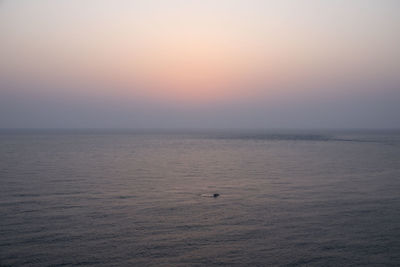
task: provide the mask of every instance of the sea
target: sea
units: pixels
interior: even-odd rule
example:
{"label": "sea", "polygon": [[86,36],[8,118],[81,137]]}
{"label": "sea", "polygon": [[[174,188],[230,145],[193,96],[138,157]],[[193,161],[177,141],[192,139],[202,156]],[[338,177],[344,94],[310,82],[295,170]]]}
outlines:
{"label": "sea", "polygon": [[400,131],[344,130],[114,130],[0,130],[0,266],[400,266]]}

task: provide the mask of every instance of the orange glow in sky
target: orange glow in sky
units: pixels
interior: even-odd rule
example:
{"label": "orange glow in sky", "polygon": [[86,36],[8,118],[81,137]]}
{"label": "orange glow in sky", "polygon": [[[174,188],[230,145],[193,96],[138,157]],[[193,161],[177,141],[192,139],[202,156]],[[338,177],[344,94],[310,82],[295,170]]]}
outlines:
{"label": "orange glow in sky", "polygon": [[5,75],[52,81],[60,83],[83,80],[106,84],[105,89],[80,89],[95,94],[100,90],[107,90],[110,95],[153,98],[168,101],[185,102],[189,104],[231,100],[241,98],[256,98],[274,93],[296,94],[295,85],[288,89],[285,84],[295,84],[304,79],[320,79],[321,72],[330,75],[335,73],[368,75],[381,71],[389,72],[398,69],[400,53],[393,53],[400,42],[398,36],[393,34],[396,17],[387,6],[362,2],[339,4],[307,0],[294,3],[290,1],[224,1],[180,1],[176,0],[166,1],[120,1],[118,5],[105,1],[49,1],[29,2],[5,1],[0,18],[2,45],[0,66]]}

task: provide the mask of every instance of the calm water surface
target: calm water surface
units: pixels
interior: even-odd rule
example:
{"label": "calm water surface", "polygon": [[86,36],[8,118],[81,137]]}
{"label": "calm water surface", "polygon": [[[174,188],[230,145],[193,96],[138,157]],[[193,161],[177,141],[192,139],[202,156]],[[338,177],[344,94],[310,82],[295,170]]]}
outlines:
{"label": "calm water surface", "polygon": [[[64,266],[75,265],[92,266],[270,266],[354,266],[400,266],[400,132],[235,132],[193,133],[75,132],[5,132],[0,133],[0,266]],[[219,193],[219,198],[203,197],[203,195]]]}

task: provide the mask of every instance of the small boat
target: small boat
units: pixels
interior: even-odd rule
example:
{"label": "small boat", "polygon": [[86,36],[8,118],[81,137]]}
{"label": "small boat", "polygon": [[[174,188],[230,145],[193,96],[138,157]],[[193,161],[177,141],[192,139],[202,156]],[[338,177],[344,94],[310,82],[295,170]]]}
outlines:
{"label": "small boat", "polygon": [[200,196],[205,197],[211,197],[216,198],[220,196],[220,194],[219,193],[215,193],[213,194],[203,194]]}

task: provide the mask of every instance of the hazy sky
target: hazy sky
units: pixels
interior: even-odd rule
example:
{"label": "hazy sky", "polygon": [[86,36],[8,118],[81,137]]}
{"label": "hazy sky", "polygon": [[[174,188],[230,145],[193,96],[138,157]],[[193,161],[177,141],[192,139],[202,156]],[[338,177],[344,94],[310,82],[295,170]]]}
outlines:
{"label": "hazy sky", "polygon": [[400,1],[394,0],[278,0],[144,0],[140,1],[70,0],[0,0],[0,128],[76,128],[111,127],[134,128],[281,128],[400,128]]}

